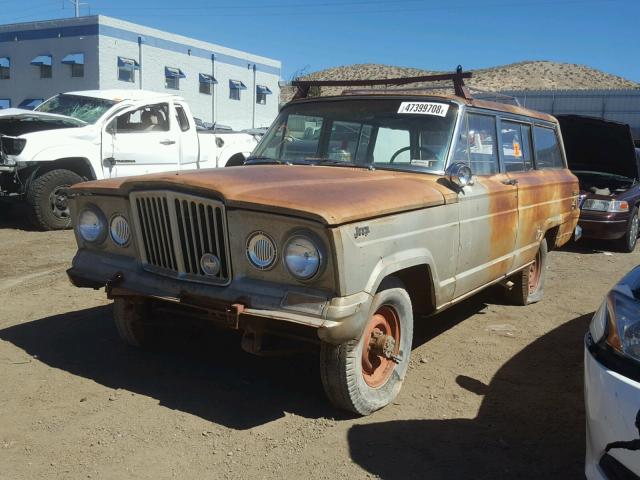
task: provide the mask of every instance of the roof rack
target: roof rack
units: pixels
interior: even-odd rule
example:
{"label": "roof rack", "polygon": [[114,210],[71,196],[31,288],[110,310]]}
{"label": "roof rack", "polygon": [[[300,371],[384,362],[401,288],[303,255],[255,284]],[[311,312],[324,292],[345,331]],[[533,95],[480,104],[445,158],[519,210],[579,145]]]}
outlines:
{"label": "roof rack", "polygon": [[451,73],[421,76],[380,79],[337,80],[296,80],[291,82],[291,86],[296,87],[296,91],[293,97],[293,100],[307,97],[311,87],[335,87],[342,86],[346,87],[357,86],[367,86],[382,85],[386,86],[395,85],[404,85],[412,83],[425,82],[452,81],[456,95],[466,99],[471,100],[472,96],[467,86],[465,84],[463,79],[472,77],[472,73],[463,71],[461,65],[458,65],[456,71]]}

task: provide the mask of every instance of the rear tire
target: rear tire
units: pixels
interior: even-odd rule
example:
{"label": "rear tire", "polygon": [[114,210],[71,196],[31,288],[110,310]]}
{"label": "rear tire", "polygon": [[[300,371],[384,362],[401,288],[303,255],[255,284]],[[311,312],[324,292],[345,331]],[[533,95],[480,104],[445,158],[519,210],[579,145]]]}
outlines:
{"label": "rear tire", "polygon": [[546,275],[547,259],[547,243],[545,238],[541,242],[533,264],[530,266],[513,275],[508,279],[514,283],[511,289],[506,291],[506,296],[509,303],[523,306],[537,302],[542,299]]}
{"label": "rear tire", "polygon": [[37,177],[30,183],[26,193],[26,199],[29,209],[30,220],[34,227],[44,230],[56,230],[71,228],[71,216],[66,198],[62,189],[83,181],[82,177],[72,171],[64,169],[56,169],[47,172]]}
{"label": "rear tire", "polygon": [[[361,338],[337,345],[321,343],[320,362],[321,379],[326,393],[333,406],[362,415],[368,415],[393,401],[400,390],[408,367],[413,337],[413,317],[411,299],[404,288],[396,287],[378,291],[373,300],[369,320]],[[378,338],[379,332],[383,333],[382,340],[393,337],[393,343],[382,342],[388,349],[385,354],[378,354],[380,347],[372,347],[373,338]],[[396,361],[385,356],[392,352]]]}
{"label": "rear tire", "polygon": [[634,251],[636,246],[638,236],[638,232],[640,228],[640,220],[638,216],[638,208],[634,207],[632,211],[625,235],[621,239],[617,240],[618,244],[618,248],[623,252],[630,253]]}
{"label": "rear tire", "polygon": [[143,302],[137,302],[125,297],[116,297],[114,301],[113,310],[113,317],[116,328],[121,339],[129,346],[140,348],[148,347],[155,343],[155,336],[156,330],[149,323],[149,307]]}

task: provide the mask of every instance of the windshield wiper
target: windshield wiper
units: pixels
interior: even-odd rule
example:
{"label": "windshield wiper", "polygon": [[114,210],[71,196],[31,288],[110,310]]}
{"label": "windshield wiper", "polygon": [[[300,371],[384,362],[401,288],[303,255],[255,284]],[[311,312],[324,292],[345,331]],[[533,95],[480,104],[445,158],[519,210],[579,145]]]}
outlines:
{"label": "windshield wiper", "polygon": [[360,163],[342,161],[329,159],[317,159],[317,165],[324,165],[349,167],[366,169],[372,171],[376,168],[371,164],[358,164]]}
{"label": "windshield wiper", "polygon": [[269,157],[263,156],[252,156],[254,157],[249,157],[245,160],[244,165],[258,164],[286,164],[287,162]]}

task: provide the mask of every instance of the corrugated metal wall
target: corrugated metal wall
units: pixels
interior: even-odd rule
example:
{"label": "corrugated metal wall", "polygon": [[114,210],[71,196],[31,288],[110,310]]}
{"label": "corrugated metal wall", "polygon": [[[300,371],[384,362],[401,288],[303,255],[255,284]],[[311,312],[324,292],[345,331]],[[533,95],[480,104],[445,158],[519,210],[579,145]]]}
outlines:
{"label": "corrugated metal wall", "polygon": [[636,139],[640,139],[640,89],[616,90],[552,90],[530,91],[505,91],[500,93],[517,98],[520,104],[524,107],[552,114],[573,114],[597,117],[629,124]]}

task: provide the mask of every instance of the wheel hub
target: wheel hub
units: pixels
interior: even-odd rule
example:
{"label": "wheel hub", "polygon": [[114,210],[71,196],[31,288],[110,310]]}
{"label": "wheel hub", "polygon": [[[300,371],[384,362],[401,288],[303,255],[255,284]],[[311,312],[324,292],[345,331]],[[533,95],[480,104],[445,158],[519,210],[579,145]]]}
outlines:
{"label": "wheel hub", "polygon": [[362,353],[362,374],[365,381],[370,387],[375,388],[382,386],[387,382],[400,359],[399,353],[400,341],[400,323],[398,314],[393,307],[384,305],[379,308],[370,318],[364,333],[364,343]]}
{"label": "wheel hub", "polygon": [[69,217],[70,213],[67,195],[63,190],[69,186],[59,186],[52,191],[49,198],[51,209],[55,216],[59,218],[65,218]]}

